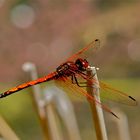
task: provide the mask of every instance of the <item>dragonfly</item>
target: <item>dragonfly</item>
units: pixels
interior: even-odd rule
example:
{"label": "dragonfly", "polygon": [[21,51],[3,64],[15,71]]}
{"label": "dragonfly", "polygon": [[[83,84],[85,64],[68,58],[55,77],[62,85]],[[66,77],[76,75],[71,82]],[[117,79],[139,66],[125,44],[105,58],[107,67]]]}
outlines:
{"label": "dragonfly", "polygon": [[[94,84],[98,82],[94,79],[95,73],[94,75],[89,77],[86,71],[90,66],[89,62],[84,58],[82,58],[82,55],[86,53],[85,52],[91,49],[94,50],[98,49],[100,45],[100,40],[98,39],[96,39],[90,43],[86,46],[78,51],[78,52],[74,54],[70,57],[63,63],[58,66],[55,71],[43,77],[21,84],[10,89],[0,94],[0,98],[3,98],[12,94],[19,91],[31,86],[39,84],[45,82],[53,80],[59,81],[59,80],[64,82],[62,83],[67,83],[66,85],[74,89],[75,86],[73,86],[71,85],[75,85],[80,88],[76,89],[75,87],[75,91],[78,92],[80,92],[78,90],[81,89],[80,94],[81,94],[90,100],[101,106],[104,110],[110,113],[116,117],[117,118],[119,118],[110,108],[103,104],[93,95],[93,96],[87,93],[86,90],[83,90],[83,87],[87,86],[85,85],[81,85],[77,77],[81,77],[83,80],[87,80],[90,81]],[[136,105],[137,103],[136,99],[135,99],[131,96],[108,85],[100,81],[99,82],[99,88],[104,90],[106,92],[102,95],[105,96],[105,97],[118,102],[129,105]]]}

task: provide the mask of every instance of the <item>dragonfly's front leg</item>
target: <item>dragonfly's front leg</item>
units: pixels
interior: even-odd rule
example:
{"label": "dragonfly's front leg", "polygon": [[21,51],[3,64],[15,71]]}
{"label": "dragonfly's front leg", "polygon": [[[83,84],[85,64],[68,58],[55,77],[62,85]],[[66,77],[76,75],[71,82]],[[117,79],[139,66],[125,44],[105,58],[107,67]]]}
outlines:
{"label": "dragonfly's front leg", "polygon": [[71,78],[73,84],[77,84],[77,86],[82,87],[88,87],[87,84],[87,82],[79,82],[77,79],[76,75],[74,73]]}
{"label": "dragonfly's front leg", "polygon": [[[73,84],[77,84],[77,86],[82,87],[91,87],[96,88],[95,84],[93,82],[93,84],[89,86],[87,83],[87,81],[83,82],[79,82],[77,78],[75,73],[73,73],[73,76],[72,74],[71,79]],[[93,79],[96,74],[96,73],[90,76],[90,77],[85,73],[80,71],[79,76],[84,77],[82,76],[83,74],[85,78],[83,79],[92,80]]]}

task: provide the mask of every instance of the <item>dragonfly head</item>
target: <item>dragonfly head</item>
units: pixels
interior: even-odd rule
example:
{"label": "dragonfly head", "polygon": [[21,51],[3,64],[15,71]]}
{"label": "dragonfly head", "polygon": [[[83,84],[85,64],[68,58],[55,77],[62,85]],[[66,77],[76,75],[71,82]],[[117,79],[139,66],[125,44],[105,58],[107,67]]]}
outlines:
{"label": "dragonfly head", "polygon": [[87,60],[86,59],[78,58],[75,62],[75,63],[79,70],[84,71],[88,68],[89,64]]}

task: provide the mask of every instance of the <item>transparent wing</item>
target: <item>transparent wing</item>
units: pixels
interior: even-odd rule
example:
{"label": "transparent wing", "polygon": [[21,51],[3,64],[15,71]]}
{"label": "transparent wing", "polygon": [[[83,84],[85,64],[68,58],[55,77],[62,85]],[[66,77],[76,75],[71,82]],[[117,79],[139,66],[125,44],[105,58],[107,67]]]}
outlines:
{"label": "transparent wing", "polygon": [[[72,61],[75,60],[75,59],[83,57],[86,58],[87,56],[86,53],[88,51],[90,52],[90,49],[93,52],[96,50],[100,47],[100,40],[99,39],[97,39],[93,41],[83,48],[80,50],[78,52],[72,55],[72,56],[67,59],[67,61]],[[92,50],[91,49],[92,49]]]}
{"label": "transparent wing", "polygon": [[[114,88],[100,81],[99,83],[100,91],[101,95],[100,93],[101,99],[106,99],[120,103],[133,106],[137,105],[137,101],[131,96],[126,93],[125,93]],[[87,81],[91,81],[92,85],[91,85],[93,88],[97,88],[95,87],[99,84],[98,83],[94,77],[91,78],[87,75],[83,73],[80,73],[76,75],[80,76]]]}
{"label": "transparent wing", "polygon": [[77,88],[76,90],[73,86],[72,81],[71,83],[70,79],[64,79],[66,80],[59,79],[57,80],[55,80],[55,82],[61,89],[65,91],[72,100],[85,101],[86,100],[85,96],[81,95],[83,94],[78,94],[79,92]]}
{"label": "transparent wing", "polygon": [[117,118],[119,117],[114,113],[106,106],[101,103],[100,104],[100,100],[99,102],[94,96],[92,96],[85,91],[87,90],[82,89],[84,88],[79,87],[75,84],[72,84],[71,79],[69,78],[62,78],[64,79],[61,78],[57,80],[56,81],[57,85],[59,85],[63,90],[65,86],[67,88],[68,88],[67,92],[69,92],[70,89],[73,94],[77,94],[81,96],[82,97],[87,98],[92,101],[94,102],[101,107],[101,108],[115,116]]}
{"label": "transparent wing", "polygon": [[123,92],[111,87],[111,86],[108,85],[102,82],[98,83],[100,84],[100,88],[101,94],[100,93],[101,99],[103,99],[101,98],[111,100],[116,102],[128,105],[132,105],[133,106],[137,105],[137,101],[131,96],[130,96]]}

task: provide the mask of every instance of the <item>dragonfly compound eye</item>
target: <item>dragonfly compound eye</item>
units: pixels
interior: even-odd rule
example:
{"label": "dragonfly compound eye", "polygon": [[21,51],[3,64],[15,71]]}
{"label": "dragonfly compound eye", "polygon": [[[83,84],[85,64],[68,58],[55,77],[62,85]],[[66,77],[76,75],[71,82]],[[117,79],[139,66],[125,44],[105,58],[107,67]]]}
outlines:
{"label": "dragonfly compound eye", "polygon": [[77,59],[75,63],[77,66],[79,70],[85,71],[86,69],[89,65],[89,64],[86,59],[78,58],[80,59]]}

